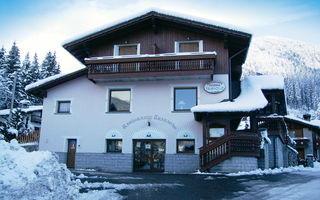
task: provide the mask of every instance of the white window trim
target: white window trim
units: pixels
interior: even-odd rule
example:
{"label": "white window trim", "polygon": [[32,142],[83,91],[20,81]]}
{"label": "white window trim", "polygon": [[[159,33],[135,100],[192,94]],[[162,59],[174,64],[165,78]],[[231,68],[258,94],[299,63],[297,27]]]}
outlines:
{"label": "white window trim", "polygon": [[200,91],[201,85],[199,84],[173,84],[171,85],[170,86],[170,112],[178,112],[180,111],[175,111],[174,108],[174,89],[177,88],[197,88],[197,105],[200,105]]}
{"label": "white window trim", "polygon": [[105,101],[106,106],[105,113],[110,114],[126,114],[129,112],[109,112],[109,96],[110,90],[122,90],[122,89],[124,90],[129,89],[130,91],[130,109],[129,113],[132,113],[133,94],[134,88],[133,86],[116,86],[112,87],[107,87],[106,90],[106,103]]}
{"label": "white window trim", "polygon": [[[59,115],[68,115],[72,114],[72,105],[73,99],[71,98],[66,98],[62,99],[55,99],[55,104],[53,113]],[[58,110],[58,102],[62,102],[60,101],[70,101],[70,112],[68,113],[59,113]]]}
{"label": "white window trim", "polygon": [[179,49],[179,44],[182,43],[187,43],[198,42],[199,44],[199,52],[203,52],[203,40],[192,40],[188,41],[175,41],[175,53],[179,53],[180,52]]}
{"label": "white window trim", "polygon": [[135,55],[140,55],[140,43],[134,43],[132,44],[120,44],[114,45],[114,51],[113,55],[115,56],[119,56],[119,47],[122,46],[132,46],[137,45],[137,54]]}

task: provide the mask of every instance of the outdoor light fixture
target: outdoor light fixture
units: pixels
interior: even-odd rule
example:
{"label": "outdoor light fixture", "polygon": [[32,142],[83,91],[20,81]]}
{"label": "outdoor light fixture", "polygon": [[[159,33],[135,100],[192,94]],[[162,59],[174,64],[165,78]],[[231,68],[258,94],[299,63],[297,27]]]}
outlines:
{"label": "outdoor light fixture", "polygon": [[150,128],[151,125],[150,120],[149,122],[148,120],[147,124]]}

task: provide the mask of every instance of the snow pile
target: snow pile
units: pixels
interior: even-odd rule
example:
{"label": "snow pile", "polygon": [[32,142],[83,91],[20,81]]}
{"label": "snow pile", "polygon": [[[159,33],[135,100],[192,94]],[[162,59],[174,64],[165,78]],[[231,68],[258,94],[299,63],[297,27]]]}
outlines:
{"label": "snow pile", "polygon": [[[255,76],[247,76],[241,83],[241,94],[232,102],[224,102],[213,104],[208,104],[198,105],[191,108],[191,112],[248,112],[264,108],[268,103],[261,90],[265,88],[264,84],[271,87],[278,87],[282,86],[279,83],[284,79],[279,80],[274,84],[268,83],[269,78],[262,78],[262,76],[258,78]],[[277,77],[272,76],[270,77],[274,77],[270,80],[273,81],[277,79]],[[283,82],[282,85],[283,88]]]}
{"label": "snow pile", "polygon": [[264,147],[265,141],[269,144],[271,144],[271,141],[269,137],[268,138],[268,133],[267,129],[264,129],[260,131],[261,137],[262,137],[260,147],[260,149],[263,149]]}
{"label": "snow pile", "polygon": [[264,175],[273,174],[286,173],[303,171],[318,172],[320,172],[320,163],[318,162],[314,162],[314,168],[308,167],[304,167],[301,165],[292,167],[284,168],[267,169],[263,170],[259,169],[247,172],[243,172],[233,173],[225,174],[228,176],[234,176],[253,175]]}
{"label": "snow pile", "polygon": [[57,199],[61,200],[66,199],[77,199],[80,182],[75,181],[71,181],[72,173],[65,167],[67,166],[58,163],[56,156],[49,152],[27,152],[22,148],[21,148],[16,140],[12,140],[10,144],[0,139],[0,197],[4,199]]}

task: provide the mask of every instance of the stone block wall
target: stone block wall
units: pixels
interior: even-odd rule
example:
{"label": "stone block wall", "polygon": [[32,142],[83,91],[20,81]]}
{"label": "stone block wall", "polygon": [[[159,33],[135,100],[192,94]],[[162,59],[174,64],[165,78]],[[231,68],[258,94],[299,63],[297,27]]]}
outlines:
{"label": "stone block wall", "polygon": [[258,168],[258,159],[255,157],[233,157],[231,158],[226,160],[219,164],[215,166],[210,169],[210,172],[222,172],[229,173],[243,171],[249,171],[254,170]]}
{"label": "stone block wall", "polygon": [[166,154],[165,157],[165,171],[171,173],[191,173],[197,171],[199,168],[199,155],[197,154]]}

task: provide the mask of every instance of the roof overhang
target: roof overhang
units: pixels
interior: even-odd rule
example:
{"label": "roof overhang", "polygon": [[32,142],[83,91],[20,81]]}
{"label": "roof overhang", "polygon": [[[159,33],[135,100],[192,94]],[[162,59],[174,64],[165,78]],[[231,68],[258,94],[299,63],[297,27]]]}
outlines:
{"label": "roof overhang", "polygon": [[[178,28],[184,29],[189,31],[196,32],[214,37],[219,38],[225,42],[228,47],[230,56],[241,50],[245,48],[248,48],[251,40],[251,34],[244,32],[227,28],[220,26],[203,22],[193,20],[178,16],[169,15],[154,11],[150,11],[142,15],[125,21],[117,24],[86,35],[63,44],[63,47],[80,61],[80,62],[85,63],[84,59],[88,57],[90,53],[92,48],[94,48],[95,44],[102,40],[111,40],[124,34],[130,31],[149,26],[154,27],[158,25],[162,25],[171,26]],[[245,60],[247,55],[248,49],[237,57],[237,61],[233,61],[239,64],[243,64]]]}

